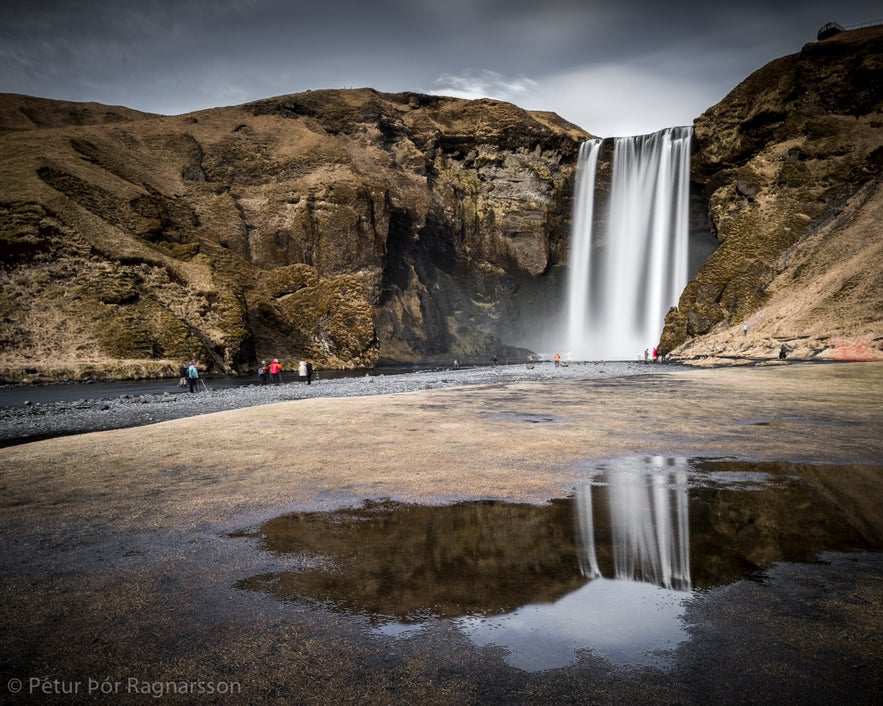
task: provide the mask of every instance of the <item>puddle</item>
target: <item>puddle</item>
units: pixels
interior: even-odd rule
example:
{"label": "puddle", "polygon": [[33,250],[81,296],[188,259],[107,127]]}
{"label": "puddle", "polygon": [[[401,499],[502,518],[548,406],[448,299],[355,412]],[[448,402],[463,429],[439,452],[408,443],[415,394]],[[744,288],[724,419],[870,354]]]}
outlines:
{"label": "puddle", "polygon": [[297,513],[270,519],[253,534],[262,549],[276,553],[291,569],[244,579],[238,588],[264,592],[285,600],[317,603],[328,609],[367,618],[377,633],[407,639],[433,621],[448,620],[477,645],[496,645],[505,649],[508,664],[530,672],[572,665],[585,649],[618,665],[666,665],[666,652],[689,637],[682,610],[693,593],[747,578],[763,580],[763,571],[778,562],[813,562],[820,553],[830,551],[881,551],[883,532],[878,510],[883,487],[883,467],[807,465],[642,457],[596,466],[589,483],[576,489],[571,497],[539,505],[483,501],[436,507],[379,502],[330,513]]}

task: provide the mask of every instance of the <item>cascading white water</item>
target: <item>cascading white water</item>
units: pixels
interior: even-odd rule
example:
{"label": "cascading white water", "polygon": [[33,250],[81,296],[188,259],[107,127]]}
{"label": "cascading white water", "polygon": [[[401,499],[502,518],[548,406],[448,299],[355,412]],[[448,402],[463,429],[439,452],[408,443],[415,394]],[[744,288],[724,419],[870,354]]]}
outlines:
{"label": "cascading white water", "polygon": [[689,185],[690,127],[677,127],[642,136],[614,138],[611,182],[603,225],[595,224],[595,180],[603,140],[584,142],[580,150],[575,195],[567,296],[567,346],[571,360],[629,360],[657,344],[668,308],[675,305],[687,281]]}
{"label": "cascading white water", "polygon": [[[571,236],[569,276],[568,281],[568,317],[567,321],[569,337],[568,343],[572,353],[574,342],[574,332],[584,331],[586,326],[589,284],[589,268],[594,212],[594,196],[598,157],[602,144],[602,140],[592,140],[582,144],[579,151]],[[578,268],[574,263],[586,264]]]}

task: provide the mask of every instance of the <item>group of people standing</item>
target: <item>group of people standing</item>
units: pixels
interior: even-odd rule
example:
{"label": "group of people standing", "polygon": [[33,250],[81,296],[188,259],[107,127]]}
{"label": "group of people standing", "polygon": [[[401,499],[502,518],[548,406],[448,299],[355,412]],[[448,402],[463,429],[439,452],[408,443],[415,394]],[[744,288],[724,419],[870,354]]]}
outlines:
{"label": "group of people standing", "polygon": [[[266,360],[262,360],[258,368],[258,373],[262,385],[270,383],[277,385],[282,383],[282,366],[278,359],[274,359],[269,365]],[[298,371],[299,385],[311,384],[313,378],[315,373],[311,361],[307,360],[300,360],[298,367]]]}
{"label": "group of people standing", "polygon": [[668,350],[664,348],[660,348],[654,347],[651,354],[650,349],[645,349],[644,354],[644,362],[646,363],[652,358],[652,362],[665,362],[666,357],[668,354]]}
{"label": "group of people standing", "polygon": [[[205,385],[201,379],[196,361],[191,359],[190,363],[179,366],[179,387],[187,387],[190,393],[196,392],[200,384]],[[270,383],[277,385],[282,384],[282,366],[278,359],[273,359],[269,364],[266,360],[262,360],[258,367],[258,373],[262,386]],[[310,385],[316,373],[310,360],[300,360],[298,367],[298,376],[300,384]]]}
{"label": "group of people standing", "polygon": [[187,386],[189,393],[193,393],[197,391],[198,385],[201,381],[197,365],[194,360],[190,360],[188,364],[179,366],[179,387]]}

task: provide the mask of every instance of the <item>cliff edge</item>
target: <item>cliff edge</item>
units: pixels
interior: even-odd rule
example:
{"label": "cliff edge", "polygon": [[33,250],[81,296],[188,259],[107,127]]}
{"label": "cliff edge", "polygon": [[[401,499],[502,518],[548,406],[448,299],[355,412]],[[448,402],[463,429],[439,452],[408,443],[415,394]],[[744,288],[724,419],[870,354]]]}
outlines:
{"label": "cliff edge", "polygon": [[674,351],[673,357],[689,363],[776,358],[782,346],[789,357],[852,360],[883,359],[883,187],[883,26],[845,32],[804,46],[799,53],[773,61],[749,77],[694,122],[695,150],[691,167],[694,186],[707,206],[710,228],[720,245],[686,288],[676,309],[668,314],[661,345]]}

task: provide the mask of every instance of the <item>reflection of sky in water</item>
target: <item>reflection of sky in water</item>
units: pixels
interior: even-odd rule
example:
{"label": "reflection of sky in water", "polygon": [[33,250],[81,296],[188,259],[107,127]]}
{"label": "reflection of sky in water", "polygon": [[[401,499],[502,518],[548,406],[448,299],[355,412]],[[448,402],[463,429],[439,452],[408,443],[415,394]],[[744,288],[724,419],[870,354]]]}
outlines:
{"label": "reflection of sky in water", "polygon": [[[673,649],[682,641],[689,638],[680,616],[690,593],[661,588],[643,582],[598,578],[553,603],[525,605],[510,613],[491,617],[469,616],[451,621],[477,646],[500,646],[508,652],[504,660],[511,666],[530,672],[566,667],[576,662],[579,651],[588,649],[617,666],[635,665],[666,666],[666,658],[658,652]],[[388,622],[375,627],[376,632],[395,638],[409,638],[426,629],[426,623],[410,624]]]}
{"label": "reflection of sky in water", "polygon": [[[687,497],[687,459],[641,458],[623,460],[592,483],[604,492],[593,495],[591,484],[575,490],[574,517],[581,571],[590,580],[580,588],[552,603],[525,605],[509,613],[492,617],[466,616],[452,622],[478,646],[496,645],[507,649],[507,664],[530,672],[565,667],[575,662],[580,650],[588,649],[616,665],[665,665],[664,657],[657,652],[672,649],[688,637],[681,619],[685,600],[690,596],[689,525]],[[596,554],[599,536],[607,538],[613,563],[613,577],[603,577]],[[379,629],[386,635],[403,637],[420,627],[390,622]]]}
{"label": "reflection of sky in water", "polygon": [[664,665],[664,661],[651,653],[656,650],[671,649],[688,637],[680,619],[683,609],[683,603],[689,594],[640,582],[598,578],[552,604],[536,604],[524,606],[509,614],[489,618],[469,617],[454,622],[478,646],[493,644],[504,647],[510,652],[505,659],[509,665],[528,671],[538,671],[566,666],[576,661],[578,650],[589,648],[617,665],[640,664]]}

